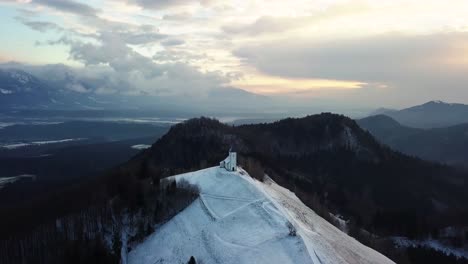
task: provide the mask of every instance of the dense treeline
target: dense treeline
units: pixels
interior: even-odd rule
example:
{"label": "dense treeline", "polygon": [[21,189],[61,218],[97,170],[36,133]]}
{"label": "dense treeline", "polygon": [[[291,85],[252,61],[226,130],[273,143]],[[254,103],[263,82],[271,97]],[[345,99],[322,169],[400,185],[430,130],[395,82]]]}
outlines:
{"label": "dense treeline", "polygon": [[414,263],[437,264],[443,263],[446,264],[468,264],[468,260],[463,258],[458,257],[451,254],[448,255],[444,253],[431,249],[424,247],[411,247],[406,250],[409,260]]}
{"label": "dense treeline", "polygon": [[396,150],[400,151],[409,155],[413,155],[427,160],[431,160],[467,168],[468,162],[468,138],[465,136],[468,129],[468,124],[461,124],[445,127],[428,129],[414,128],[402,125],[390,117],[385,115],[377,115],[357,120],[358,124],[363,128],[370,131],[374,137]]}
{"label": "dense treeline", "polygon": [[[162,180],[145,177],[140,171],[130,166],[118,168],[98,180],[69,189],[42,201],[31,204],[27,210],[9,210],[5,217],[0,220],[0,263],[119,263],[122,253],[130,244],[138,242],[154,231],[155,226],[166,221],[191,203],[198,195],[197,188],[183,181],[177,183],[173,180]],[[2,214],[8,211],[3,209]]]}
{"label": "dense treeline", "polygon": [[[393,159],[381,161],[377,163],[364,161],[358,162],[353,158],[353,151],[348,149],[337,149],[332,152],[328,151],[320,151],[310,156],[294,157],[283,157],[279,159],[273,159],[263,158],[263,163],[272,170],[271,174],[273,178],[291,189],[300,190],[299,196],[306,200],[308,196],[316,194],[320,197],[321,203],[325,204],[331,210],[347,216],[356,224],[374,233],[378,233],[382,235],[401,235],[413,238],[420,238],[428,235],[434,230],[449,226],[461,226],[468,223],[468,216],[462,203],[468,199],[459,184],[451,184],[449,180],[442,178],[444,168],[438,165],[404,159],[400,160]],[[432,202],[436,199],[448,207],[443,210],[438,210]],[[458,175],[454,174],[453,180],[457,180]],[[400,174],[399,169],[405,174]]]}
{"label": "dense treeline", "polygon": [[60,263],[66,261],[72,261],[83,260],[77,263],[117,263],[118,257],[109,251],[104,239],[108,232],[112,233],[118,231],[113,224],[112,217],[112,213],[109,207],[100,207],[96,208],[90,208],[75,215],[71,215],[43,225],[26,235],[23,234],[13,235],[6,239],[2,239],[0,243],[0,263]]}

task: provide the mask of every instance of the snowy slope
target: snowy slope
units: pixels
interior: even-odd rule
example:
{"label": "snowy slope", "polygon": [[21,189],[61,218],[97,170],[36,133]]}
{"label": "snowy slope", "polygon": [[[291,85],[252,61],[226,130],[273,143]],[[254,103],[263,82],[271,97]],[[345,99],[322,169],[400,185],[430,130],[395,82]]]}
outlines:
{"label": "snowy slope", "polygon": [[[392,263],[389,259],[351,238],[318,216],[298,199],[294,194],[270,180],[262,183],[253,179],[244,172],[231,172],[216,167],[176,176],[176,180],[185,179],[194,184],[198,185],[201,191],[200,197],[187,208],[161,227],[141,244],[129,253],[128,264],[186,263],[192,255],[197,259],[198,263],[358,263]],[[297,229],[297,236],[291,236],[288,222]]]}

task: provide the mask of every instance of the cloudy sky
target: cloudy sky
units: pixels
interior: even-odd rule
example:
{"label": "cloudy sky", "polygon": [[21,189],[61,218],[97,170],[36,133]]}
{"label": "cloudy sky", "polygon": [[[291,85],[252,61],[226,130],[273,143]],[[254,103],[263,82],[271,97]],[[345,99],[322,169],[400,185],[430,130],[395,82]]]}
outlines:
{"label": "cloudy sky", "polygon": [[232,87],[267,96],[289,98],[289,102],[322,99],[358,107],[402,107],[434,100],[468,103],[468,1],[464,0],[354,0],[239,0],[235,1],[207,0],[24,0],[0,0],[0,62],[12,61],[40,66],[62,64],[81,74],[107,76],[106,84],[95,88],[92,92],[166,95],[197,96],[221,87]]}

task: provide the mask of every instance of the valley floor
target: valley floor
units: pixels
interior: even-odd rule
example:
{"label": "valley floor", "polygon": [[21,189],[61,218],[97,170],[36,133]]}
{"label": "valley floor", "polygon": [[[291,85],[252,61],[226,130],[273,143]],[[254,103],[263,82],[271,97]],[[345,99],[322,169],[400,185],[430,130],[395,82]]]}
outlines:
{"label": "valley floor", "polygon": [[321,218],[305,205],[291,192],[268,179],[263,183],[252,179],[245,171],[229,172],[220,168],[214,167],[205,170],[174,176],[177,181],[184,179],[200,187],[200,197],[187,208],[165,224],[129,253],[128,264],[186,263],[192,255],[199,263],[363,263],[394,263],[381,254],[361,244]]}

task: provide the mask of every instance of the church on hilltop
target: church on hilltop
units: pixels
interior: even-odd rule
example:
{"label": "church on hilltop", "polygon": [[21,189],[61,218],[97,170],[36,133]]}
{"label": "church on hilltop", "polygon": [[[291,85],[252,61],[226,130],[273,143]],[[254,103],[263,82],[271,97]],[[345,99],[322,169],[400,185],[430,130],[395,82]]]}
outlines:
{"label": "church on hilltop", "polygon": [[226,157],[226,159],[220,162],[220,168],[224,168],[229,171],[236,171],[237,167],[237,154],[231,147],[229,151],[228,157]]}

